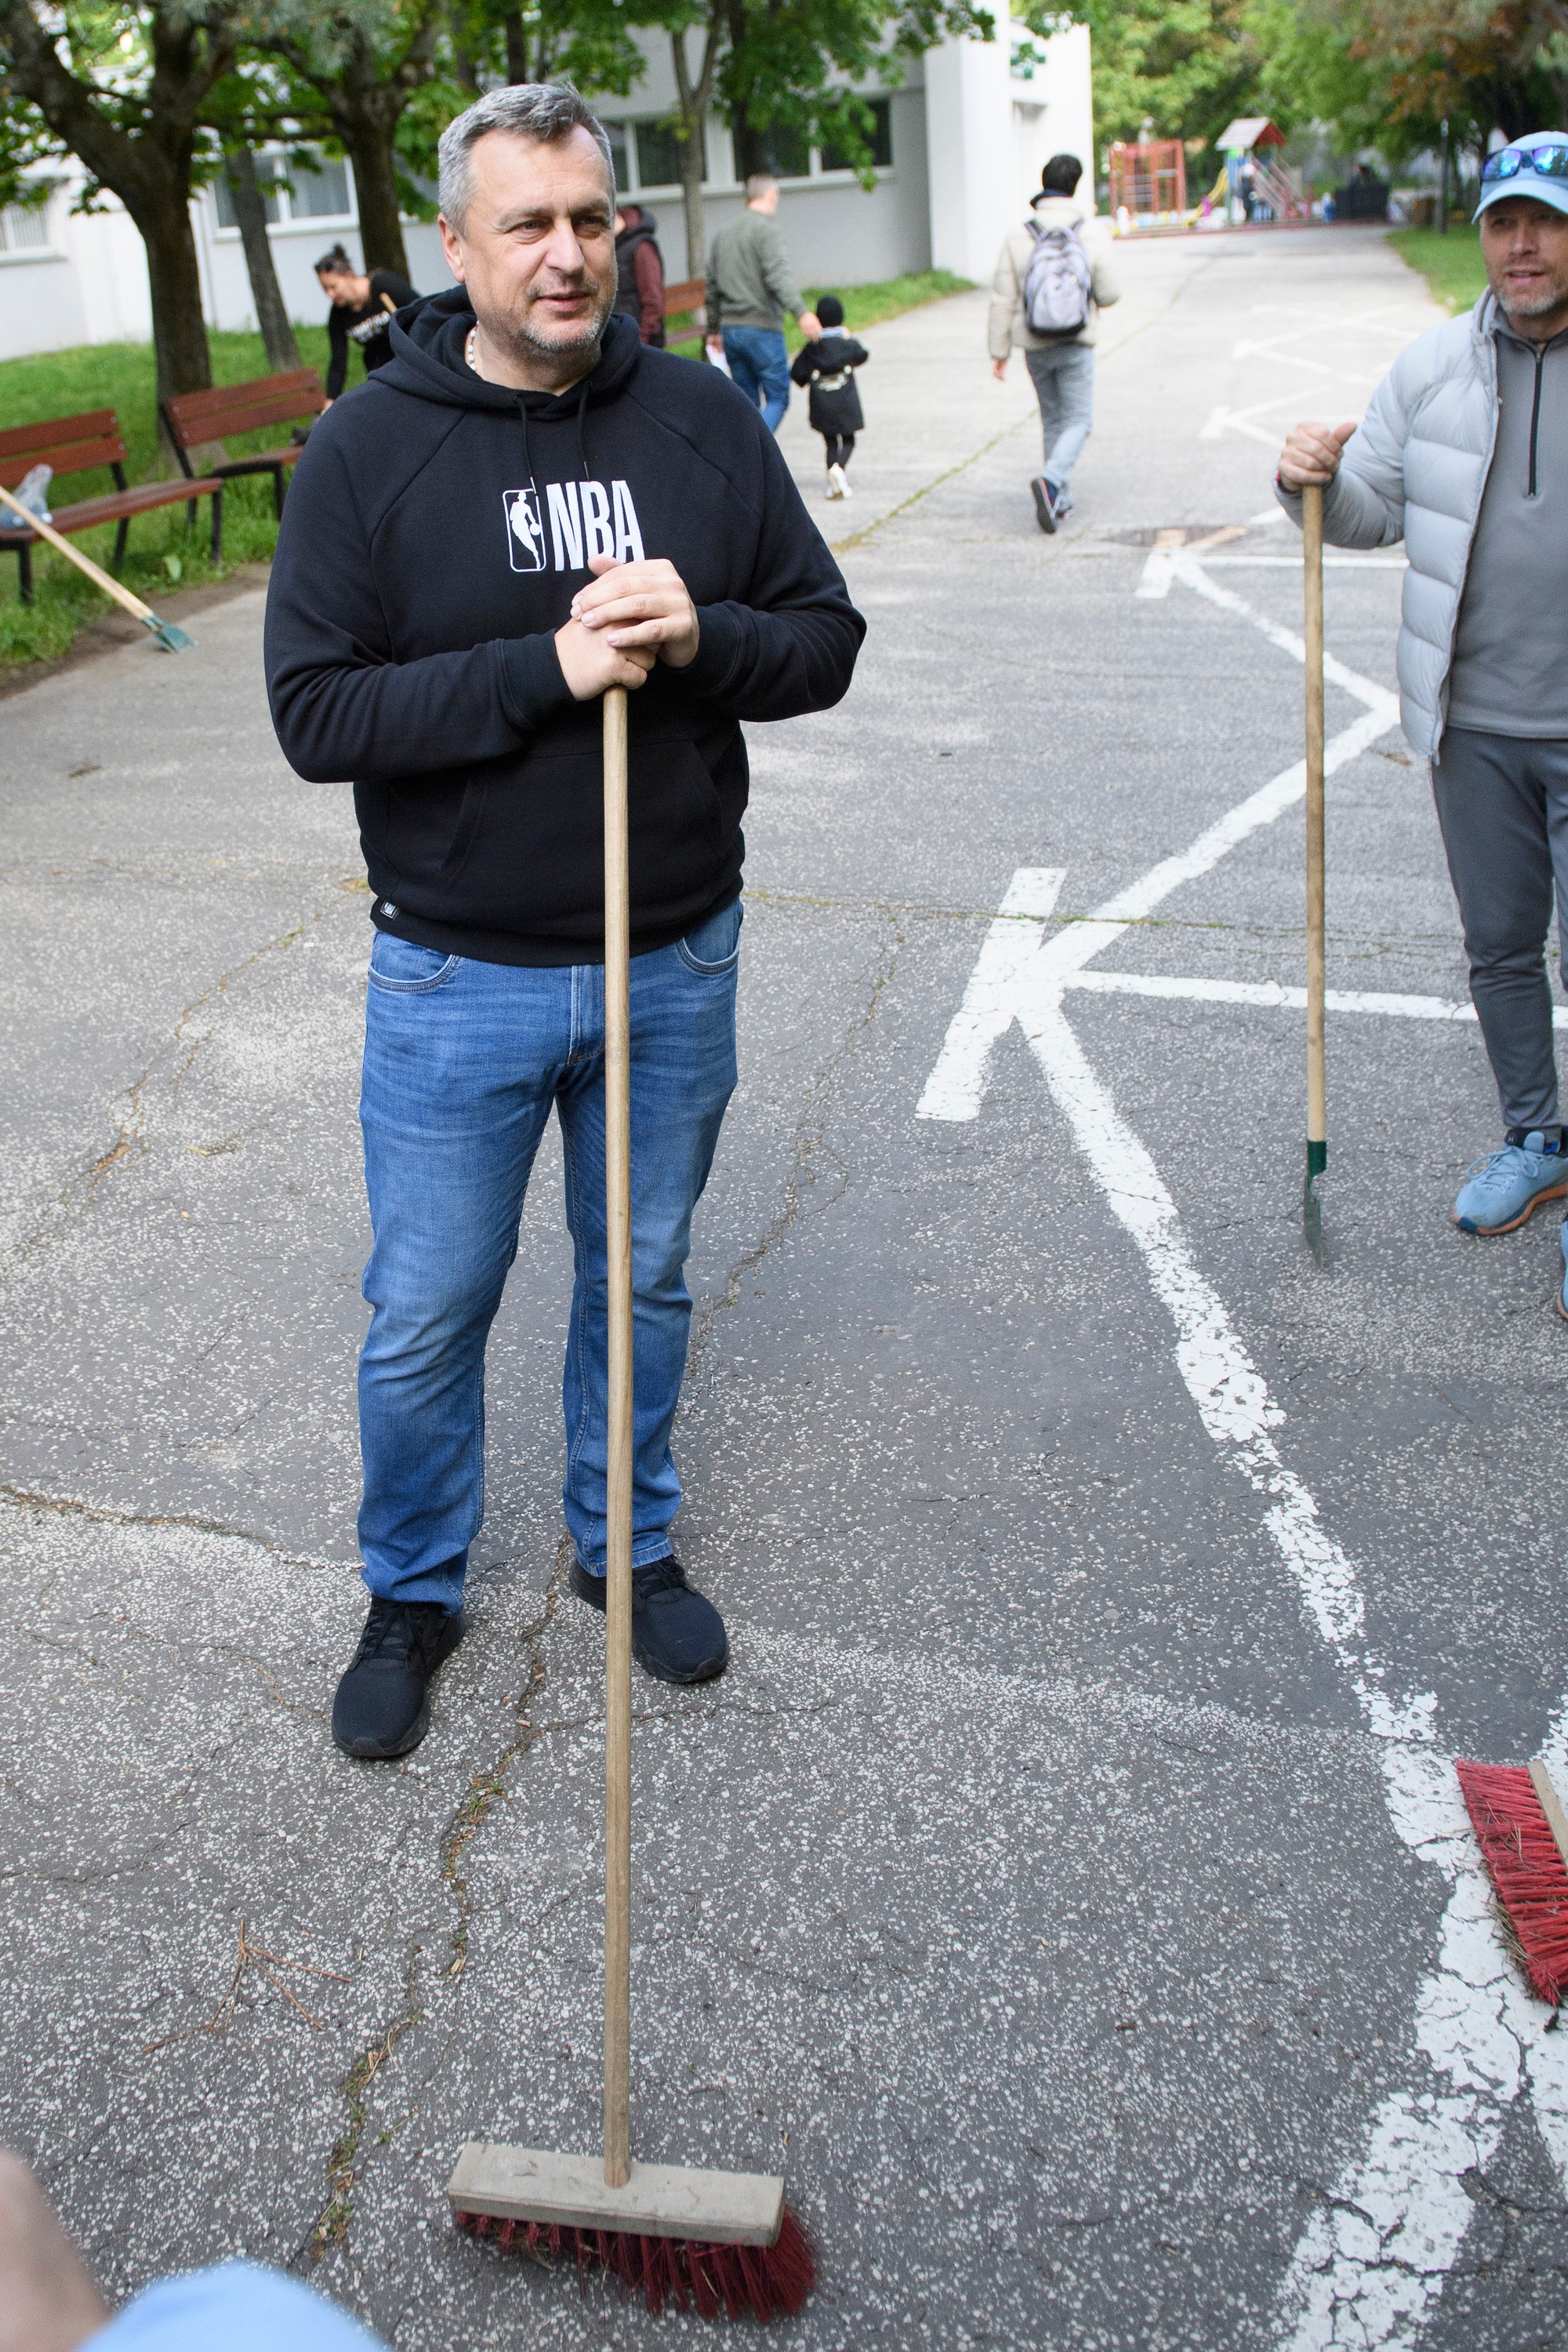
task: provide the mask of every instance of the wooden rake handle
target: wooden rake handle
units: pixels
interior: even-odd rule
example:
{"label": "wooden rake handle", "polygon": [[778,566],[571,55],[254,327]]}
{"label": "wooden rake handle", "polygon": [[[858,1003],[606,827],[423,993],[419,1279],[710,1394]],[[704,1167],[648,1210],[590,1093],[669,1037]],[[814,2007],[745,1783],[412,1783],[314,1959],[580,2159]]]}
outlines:
{"label": "wooden rake handle", "polygon": [[627,852],[627,698],[625,688],[611,688],[604,697],[605,1000],[605,1118],[608,1381],[605,1778],[605,1914],[604,2145],[605,2185],[622,2187],[631,2177],[629,2094],[633,1317],[629,1123],[629,894]]}
{"label": "wooden rake handle", "polygon": [[1325,839],[1322,521],[1321,486],[1308,483],[1303,489],[1302,524],[1306,717],[1305,776],[1307,937],[1308,1140],[1326,1155],[1325,957]]}

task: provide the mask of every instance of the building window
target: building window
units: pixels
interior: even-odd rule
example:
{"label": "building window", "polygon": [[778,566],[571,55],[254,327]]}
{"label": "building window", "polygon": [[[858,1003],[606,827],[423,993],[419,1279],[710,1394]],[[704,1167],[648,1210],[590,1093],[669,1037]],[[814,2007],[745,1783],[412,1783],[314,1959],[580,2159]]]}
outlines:
{"label": "building window", "polygon": [[[890,100],[885,96],[868,100],[873,120],[869,139],[871,164],[879,168],[889,168],[893,162]],[[824,173],[857,169],[857,164],[844,150],[825,144],[820,152],[820,170]]]}
{"label": "building window", "polygon": [[[310,150],[303,158],[290,164],[285,154],[270,152],[257,156],[258,181],[263,194],[267,222],[272,226],[353,216],[346,164]],[[237,227],[231,187],[222,172],[212,185],[219,228],[231,230]]]}
{"label": "building window", "polygon": [[776,122],[760,133],[760,142],[769,168],[783,179],[805,177],[810,175],[812,150],[808,140],[797,129]]}
{"label": "building window", "polygon": [[[679,186],[681,144],[668,117],[627,120],[607,125],[618,188],[624,193],[637,193]],[[708,179],[708,161],[705,134],[701,138],[701,179]]]}
{"label": "building window", "polygon": [[12,205],[0,210],[0,253],[24,253],[48,250],[50,246],[47,208]]}
{"label": "building window", "polygon": [[313,164],[302,167],[298,164],[287,174],[291,184],[290,211],[293,219],[318,219],[346,215],[350,211],[346,170],[342,160],[321,157]]}

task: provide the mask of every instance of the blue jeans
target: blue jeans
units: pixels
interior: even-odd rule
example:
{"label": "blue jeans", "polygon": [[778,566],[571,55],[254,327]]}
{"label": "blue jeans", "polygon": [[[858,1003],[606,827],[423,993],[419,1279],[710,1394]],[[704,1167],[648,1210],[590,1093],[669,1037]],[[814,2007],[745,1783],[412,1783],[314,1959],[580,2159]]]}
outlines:
{"label": "blue jeans", "polygon": [[1094,349],[1079,342],[1063,342],[1026,351],[1025,357],[1039,402],[1044,436],[1044,475],[1058,493],[1066,495],[1074,466],[1090,433],[1092,423],[1094,366]]}
{"label": "blue jeans", "polygon": [[723,349],[735,383],[753,405],[761,405],[766,425],[775,434],[789,404],[790,378],[785,343],[782,331],[752,327],[732,327],[722,330]]}
{"label": "blue jeans", "polygon": [[[359,1362],[363,1496],[358,1528],[365,1581],[373,1594],[456,1608],[483,1510],[485,1345],[513,1257],[529,1173],[552,1108],[560,1119],[575,1276],[563,1379],[566,1524],[582,1566],[601,1574],[605,1569],[606,1340],[602,966],[514,967],[448,955],[377,933],[370,963],[361,1112],[374,1244],[363,1286],[373,1318]],[[681,1493],[669,1443],[685,1364],[691,1301],[684,1281],[692,1213],[707,1180],[725,1109],[736,1081],[734,1012],[742,912],[739,900],[679,943],[633,959],[630,970],[634,1327],[634,1566],[666,1557]]]}

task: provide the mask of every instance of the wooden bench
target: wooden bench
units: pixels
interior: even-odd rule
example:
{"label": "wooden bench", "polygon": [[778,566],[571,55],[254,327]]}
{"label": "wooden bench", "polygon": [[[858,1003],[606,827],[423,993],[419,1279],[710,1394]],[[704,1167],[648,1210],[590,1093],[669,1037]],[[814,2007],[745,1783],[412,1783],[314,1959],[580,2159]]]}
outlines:
{"label": "wooden bench", "polygon": [[[0,483],[13,491],[36,464],[48,464],[57,477],[107,467],[116,486],[113,491],[60,508],[47,495],[54,528],[68,536],[112,520],[119,524],[110,567],[117,572],[123,557],[131,518],[180,502],[187,504],[189,527],[195,528],[199,497],[211,497],[213,562],[220,559],[222,481],[214,477],[128,486],[124,470],[127,450],[113,410],[101,410],[0,431]],[[25,604],[32,601],[31,550],[39,535],[18,529],[0,530],[0,549],[14,548],[18,557],[20,597]]]}
{"label": "wooden bench", "polygon": [[664,313],[666,320],[700,310],[705,304],[706,284],[705,279],[693,279],[665,287]]}
{"label": "wooden bench", "polygon": [[[166,427],[182,467],[187,475],[195,475],[190,452],[197,450],[203,473],[225,479],[267,472],[272,474],[276,512],[282,517],[286,471],[301,455],[302,442],[231,459],[221,451],[224,437],[319,415],[328,404],[316,371],[305,368],[238,385],[221,387],[173,397],[162,405]],[[216,445],[219,455],[209,457],[209,445]]]}

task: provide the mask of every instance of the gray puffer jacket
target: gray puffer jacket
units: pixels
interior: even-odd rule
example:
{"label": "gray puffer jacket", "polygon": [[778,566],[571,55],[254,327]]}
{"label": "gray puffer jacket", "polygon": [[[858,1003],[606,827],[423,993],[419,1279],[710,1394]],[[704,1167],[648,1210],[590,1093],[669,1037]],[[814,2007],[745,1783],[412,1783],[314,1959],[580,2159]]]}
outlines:
{"label": "gray puffer jacket", "polygon": [[[1444,730],[1452,649],[1470,549],[1497,434],[1499,415],[1494,299],[1489,290],[1470,311],[1426,331],[1402,353],[1374,393],[1363,422],[1346,446],[1339,472],[1324,495],[1324,539],[1335,545],[1368,550],[1405,541],[1409,567],[1404,582],[1397,666],[1404,730],[1416,753],[1434,756]],[[1279,488],[1279,499],[1299,525],[1301,498]]]}

